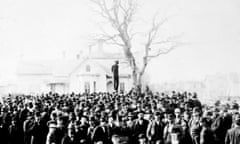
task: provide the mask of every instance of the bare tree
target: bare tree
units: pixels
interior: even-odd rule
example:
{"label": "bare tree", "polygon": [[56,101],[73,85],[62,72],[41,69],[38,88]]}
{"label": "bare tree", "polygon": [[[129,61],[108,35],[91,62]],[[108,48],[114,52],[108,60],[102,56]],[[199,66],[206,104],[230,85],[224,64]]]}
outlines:
{"label": "bare tree", "polygon": [[158,22],[157,22],[155,14],[151,23],[151,28],[144,34],[145,38],[145,42],[143,45],[143,55],[141,58],[141,64],[136,63],[136,56],[134,56],[133,47],[133,40],[137,33],[133,33],[131,30],[132,26],[134,23],[134,17],[136,13],[137,5],[137,0],[90,0],[97,6],[98,10],[97,13],[108,22],[112,28],[113,28],[114,32],[110,34],[103,31],[102,32],[99,38],[109,44],[113,44],[121,47],[128,62],[130,66],[132,71],[132,75],[133,85],[136,87],[141,87],[142,83],[142,78],[147,67],[147,66],[152,59],[164,54],[171,52],[174,48],[179,47],[180,43],[176,41],[175,42],[176,36],[168,37],[164,39],[160,39],[158,35],[160,27],[169,19],[166,18]]}

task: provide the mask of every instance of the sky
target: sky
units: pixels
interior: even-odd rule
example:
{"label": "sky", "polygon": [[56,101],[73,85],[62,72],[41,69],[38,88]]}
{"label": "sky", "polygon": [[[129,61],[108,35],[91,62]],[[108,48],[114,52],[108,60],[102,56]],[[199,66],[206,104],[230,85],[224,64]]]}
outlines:
{"label": "sky", "polygon": [[[137,11],[136,19],[144,21],[145,23],[149,22],[153,15],[157,12],[160,17],[172,17],[163,27],[163,33],[174,34],[182,34],[181,40],[188,43],[186,45],[177,48],[169,54],[161,56],[151,61],[147,68],[147,72],[150,78],[153,83],[160,83],[166,81],[195,80],[202,80],[207,75],[218,73],[240,72],[240,0],[147,0],[139,0],[139,7]],[[43,0],[39,1],[35,0],[0,0],[0,81],[7,81],[15,78],[15,73],[18,62],[22,59],[28,60],[43,59],[60,59],[64,52],[72,58],[78,51],[87,50],[92,34],[99,32],[99,24],[103,24],[98,15],[93,10],[93,5],[87,0]],[[145,24],[135,26],[141,29],[145,29]]]}

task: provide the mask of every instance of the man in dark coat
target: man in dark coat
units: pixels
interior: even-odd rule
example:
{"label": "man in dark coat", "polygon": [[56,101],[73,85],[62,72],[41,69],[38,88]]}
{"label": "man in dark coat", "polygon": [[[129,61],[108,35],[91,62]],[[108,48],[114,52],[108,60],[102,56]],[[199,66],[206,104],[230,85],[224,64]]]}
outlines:
{"label": "man in dark coat", "polygon": [[108,144],[109,142],[107,130],[107,122],[106,118],[102,117],[101,119],[100,117],[100,125],[95,128],[92,134],[92,139],[93,143],[99,143]]}
{"label": "man in dark coat", "polygon": [[230,118],[226,110],[221,110],[220,114],[219,115],[213,122],[211,126],[211,128],[214,133],[217,143],[222,144],[224,144],[224,140],[227,132],[227,130],[231,128],[232,121],[231,119],[231,115]]}
{"label": "man in dark coat", "polygon": [[205,117],[204,117],[200,119],[200,123],[202,127],[202,129],[200,135],[200,144],[215,144],[215,141],[213,133],[210,127],[211,122],[210,119],[209,119]]}
{"label": "man in dark coat", "polygon": [[81,121],[75,122],[75,130],[76,136],[77,138],[80,143],[86,143],[87,141],[87,131],[88,133],[89,124],[87,123],[87,119],[89,119],[85,116],[82,116]]}
{"label": "man in dark coat", "polygon": [[230,129],[229,131],[228,129],[225,140],[225,144],[239,144],[240,142],[240,114],[237,114],[235,118],[235,127]]}
{"label": "man in dark coat", "polygon": [[81,143],[77,140],[79,140],[76,135],[75,132],[74,128],[72,127],[68,127],[68,130],[67,135],[65,135],[62,139],[61,144],[78,144]]}
{"label": "man in dark coat", "polygon": [[143,111],[139,111],[138,115],[138,119],[134,120],[132,128],[133,136],[133,141],[134,141],[133,143],[137,141],[138,140],[138,136],[141,134],[145,134],[144,135],[146,134],[149,122],[148,121],[144,119],[144,113]]}
{"label": "man in dark coat", "polygon": [[29,114],[27,117],[28,118],[24,121],[23,126],[24,140],[24,144],[30,144],[31,142],[31,128],[33,127],[34,123],[34,117]]}
{"label": "man in dark coat", "polygon": [[114,89],[117,93],[118,90],[119,82],[119,72],[118,67],[119,69],[118,65],[119,63],[117,60],[114,65],[112,67],[113,78],[114,84]]}
{"label": "man in dark coat", "polygon": [[31,144],[44,144],[46,143],[46,139],[45,126],[42,122],[41,124],[41,114],[40,112],[36,112],[35,115],[35,121],[32,129],[31,132],[32,133]]}
{"label": "man in dark coat", "polygon": [[12,123],[9,127],[9,144],[19,144],[23,143],[22,134],[21,128],[17,122],[18,122],[18,120],[17,116],[13,116],[12,121]]}
{"label": "man in dark coat", "polygon": [[29,111],[27,108],[27,104],[25,104],[23,109],[21,111],[19,115],[20,118],[20,122],[22,125],[27,118]]}
{"label": "man in dark coat", "polygon": [[163,138],[164,124],[162,123],[161,114],[160,112],[155,112],[154,116],[154,120],[150,123],[149,123],[147,131],[147,137],[149,140],[150,144],[154,144],[158,143],[159,144],[163,144]]}
{"label": "man in dark coat", "polygon": [[196,106],[193,110],[192,118],[191,119],[189,123],[190,131],[191,136],[194,144],[199,144],[200,142],[200,134],[201,130],[200,119],[201,118],[200,115],[200,109],[197,107]]}
{"label": "man in dark coat", "polygon": [[[7,117],[7,113],[5,110],[2,115],[0,117],[0,139],[1,143],[6,144],[8,143],[9,137],[8,139],[9,135],[8,130],[10,123],[9,125],[9,121],[7,122],[6,120],[10,120],[5,118],[7,118],[6,115]],[[10,115],[9,116],[11,119]]]}

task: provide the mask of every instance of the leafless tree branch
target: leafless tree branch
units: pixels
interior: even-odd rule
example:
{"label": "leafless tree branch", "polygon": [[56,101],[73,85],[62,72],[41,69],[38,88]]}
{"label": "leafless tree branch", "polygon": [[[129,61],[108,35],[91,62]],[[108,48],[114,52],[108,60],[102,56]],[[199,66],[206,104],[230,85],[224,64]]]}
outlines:
{"label": "leafless tree branch", "polygon": [[157,57],[164,54],[167,54],[176,48],[181,46],[185,44],[183,43],[177,42],[174,44],[171,45],[173,46],[170,46],[164,49],[159,49],[158,52],[157,52],[154,54],[148,56],[148,60],[152,59],[153,58]]}
{"label": "leafless tree branch", "polygon": [[[91,0],[94,3],[98,6],[99,10],[99,14],[110,23],[112,28],[117,31],[113,34],[109,34],[104,31],[102,35],[100,35],[98,39],[104,40],[106,43],[121,46],[126,57],[132,69],[133,81],[136,82],[137,76],[141,80],[142,75],[143,75],[148,64],[151,59],[160,56],[158,55],[166,54],[170,52],[177,47],[182,45],[176,41],[177,36],[169,37],[165,40],[159,39],[159,35],[160,27],[165,24],[168,20],[168,18],[162,19],[161,21],[157,21],[157,14],[155,14],[152,20],[151,27],[146,34],[146,40],[144,44],[144,55],[142,61],[143,64],[141,68],[137,63],[132,51],[132,40],[137,33],[131,33],[131,26],[136,10],[136,6],[137,4],[135,0]],[[155,51],[150,48],[156,46]]]}

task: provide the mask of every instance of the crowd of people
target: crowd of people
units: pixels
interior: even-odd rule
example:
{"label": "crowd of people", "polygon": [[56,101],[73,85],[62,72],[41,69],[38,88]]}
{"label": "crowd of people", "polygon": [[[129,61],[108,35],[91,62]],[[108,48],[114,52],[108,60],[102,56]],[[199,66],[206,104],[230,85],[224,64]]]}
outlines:
{"label": "crowd of people", "polygon": [[104,93],[64,94],[50,93],[39,95],[11,95],[4,97],[3,101],[0,105],[0,143],[3,144],[240,144],[240,115],[238,110],[238,106],[231,107],[226,105],[214,106],[203,105],[198,99],[197,93],[185,92],[153,93],[149,91],[142,93],[132,91],[126,94],[120,93]]}

